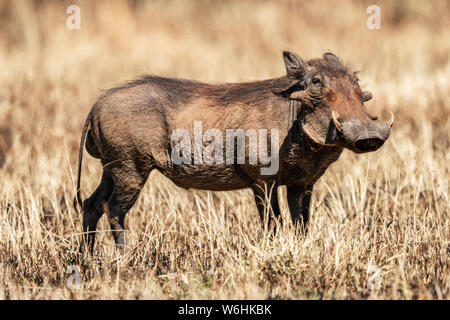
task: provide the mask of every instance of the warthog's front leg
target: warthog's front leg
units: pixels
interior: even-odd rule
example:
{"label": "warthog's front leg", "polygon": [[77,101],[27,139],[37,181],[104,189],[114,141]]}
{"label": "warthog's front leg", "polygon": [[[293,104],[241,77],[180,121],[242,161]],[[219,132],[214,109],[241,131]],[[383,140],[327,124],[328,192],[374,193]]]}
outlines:
{"label": "warthog's front leg", "polygon": [[268,220],[267,220],[269,227],[272,221],[272,217],[277,218],[280,216],[280,211],[277,192],[277,185],[275,184],[270,185],[264,184],[255,184],[252,188],[255,197],[255,201],[257,206],[258,212],[262,222],[265,223],[265,216],[267,215]]}
{"label": "warthog's front leg", "polygon": [[293,223],[295,225],[299,223],[302,225],[306,233],[307,232],[309,215],[310,203],[313,188],[312,184],[307,186],[297,187],[287,187],[287,197],[289,208]]}

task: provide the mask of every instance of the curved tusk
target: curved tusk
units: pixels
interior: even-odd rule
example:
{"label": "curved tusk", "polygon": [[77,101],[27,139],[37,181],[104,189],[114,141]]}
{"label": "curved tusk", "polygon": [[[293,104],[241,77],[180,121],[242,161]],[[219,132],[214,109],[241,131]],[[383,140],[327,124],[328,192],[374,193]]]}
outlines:
{"label": "curved tusk", "polygon": [[342,125],[339,122],[336,115],[334,109],[332,112],[332,119],[334,126],[335,124],[336,129],[342,133],[343,127],[342,129]]}
{"label": "curved tusk", "polygon": [[390,114],[390,120],[388,122],[389,128],[391,128],[394,122],[394,116],[392,112]]}

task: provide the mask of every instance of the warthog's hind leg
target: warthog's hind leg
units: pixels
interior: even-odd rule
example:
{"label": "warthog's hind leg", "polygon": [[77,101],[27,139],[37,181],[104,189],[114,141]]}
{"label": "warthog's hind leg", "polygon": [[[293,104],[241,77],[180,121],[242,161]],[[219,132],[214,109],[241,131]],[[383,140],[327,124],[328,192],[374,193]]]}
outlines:
{"label": "warthog's hind leg", "polygon": [[107,212],[108,218],[115,242],[121,254],[124,254],[127,244],[125,229],[125,215],[132,207],[136,201],[140,192],[144,185],[151,170],[149,167],[142,167],[136,168],[135,164],[130,162],[124,162],[119,165],[111,169],[114,187],[111,195],[108,201]]}
{"label": "warthog's hind leg", "polygon": [[108,174],[108,173],[104,171],[102,177],[101,183],[90,197],[83,202],[83,236],[80,248],[80,252],[84,254],[88,249],[92,254],[94,247],[95,239],[95,235],[97,223],[103,213],[103,204],[105,204],[110,196],[113,188],[112,180]]}

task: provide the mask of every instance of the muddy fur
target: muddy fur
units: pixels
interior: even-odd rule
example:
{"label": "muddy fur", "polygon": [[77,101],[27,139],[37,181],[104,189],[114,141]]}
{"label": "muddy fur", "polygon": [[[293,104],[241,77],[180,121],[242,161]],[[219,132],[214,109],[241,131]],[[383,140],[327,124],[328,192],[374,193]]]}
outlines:
{"label": "muddy fur", "polygon": [[[369,117],[363,106],[362,94],[355,75],[347,70],[333,54],[325,54],[323,59],[316,59],[305,62],[291,52],[283,52],[287,75],[278,78],[245,83],[212,85],[189,80],[171,79],[148,75],[119,87],[106,91],[94,105],[88,116],[83,131],[80,149],[77,201],[82,204],[79,196],[82,153],[84,143],[89,154],[101,160],[103,167],[102,181],[95,192],[83,204],[84,217],[83,228],[87,235],[82,250],[88,245],[92,251],[94,241],[96,224],[102,213],[106,210],[117,245],[123,249],[126,244],[124,229],[124,216],[135,202],[150,172],[156,169],[180,187],[222,191],[252,187],[260,216],[264,217],[264,207],[270,204],[274,218],[279,216],[277,193],[273,192],[269,204],[261,199],[265,198],[264,190],[283,185],[287,186],[288,202],[294,224],[300,222],[306,226],[309,213],[309,204],[314,184],[331,164],[338,159],[344,147],[352,148],[352,132],[344,133],[338,131],[331,120],[331,110],[338,112],[341,120],[353,124],[348,128],[370,127],[374,121]],[[261,175],[260,166],[248,164],[248,143],[246,143],[246,164],[197,165],[193,164],[175,165],[170,157],[174,145],[170,138],[173,131],[180,128],[189,130],[193,138],[193,121],[202,121],[203,132],[211,128],[218,128],[225,135],[225,129],[279,129],[279,171],[274,175]],[[322,82],[320,88],[313,80],[321,75]]]}

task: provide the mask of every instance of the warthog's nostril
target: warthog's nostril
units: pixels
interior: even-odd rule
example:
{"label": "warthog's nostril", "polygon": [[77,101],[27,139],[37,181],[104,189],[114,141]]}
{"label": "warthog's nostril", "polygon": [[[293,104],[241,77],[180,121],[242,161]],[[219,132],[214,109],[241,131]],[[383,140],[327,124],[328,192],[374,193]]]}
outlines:
{"label": "warthog's nostril", "polygon": [[365,138],[363,139],[358,139],[355,143],[355,147],[359,150],[364,152],[369,151],[374,151],[381,147],[385,141],[386,140],[384,140],[380,138]]}

